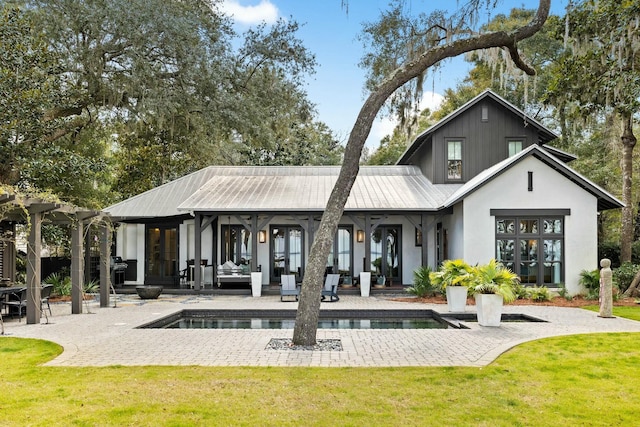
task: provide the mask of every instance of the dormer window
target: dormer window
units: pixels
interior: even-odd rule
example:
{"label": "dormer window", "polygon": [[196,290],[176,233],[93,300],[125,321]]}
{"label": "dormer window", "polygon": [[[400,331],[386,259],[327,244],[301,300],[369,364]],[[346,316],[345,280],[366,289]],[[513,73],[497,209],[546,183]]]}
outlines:
{"label": "dormer window", "polygon": [[509,140],[507,141],[508,151],[508,157],[511,157],[516,154],[522,151],[523,147],[523,141],[521,140]]}
{"label": "dormer window", "polygon": [[462,140],[449,140],[447,143],[447,180],[462,180]]}

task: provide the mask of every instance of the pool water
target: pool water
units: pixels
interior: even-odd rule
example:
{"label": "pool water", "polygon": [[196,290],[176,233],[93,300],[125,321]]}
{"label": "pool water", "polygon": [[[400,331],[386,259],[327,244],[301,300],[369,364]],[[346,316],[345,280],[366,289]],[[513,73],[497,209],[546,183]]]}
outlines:
{"label": "pool water", "polygon": [[[266,319],[262,318],[240,319],[219,319],[195,317],[184,317],[169,323],[162,328],[170,329],[293,329],[295,325],[295,319]],[[318,321],[318,329],[446,329],[450,325],[438,321],[432,318],[420,319],[322,319]]]}
{"label": "pool water", "polygon": [[[139,327],[142,328],[181,329],[294,329],[296,310],[183,310]],[[318,329],[444,329],[465,327],[456,322],[444,319],[437,313],[431,310],[322,310],[320,314]]]}

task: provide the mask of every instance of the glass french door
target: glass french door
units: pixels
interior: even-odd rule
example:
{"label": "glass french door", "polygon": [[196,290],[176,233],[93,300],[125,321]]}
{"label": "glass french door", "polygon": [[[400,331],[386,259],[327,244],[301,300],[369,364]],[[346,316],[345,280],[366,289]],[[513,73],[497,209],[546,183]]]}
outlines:
{"label": "glass french door", "polygon": [[178,274],[177,269],[178,261],[177,257],[178,251],[178,232],[176,226],[159,226],[147,225],[146,230],[146,250],[147,254],[146,258],[145,281],[146,284],[162,284],[169,285],[174,284]]}
{"label": "glass french door", "polygon": [[401,234],[401,226],[379,226],[372,232],[371,239],[371,270],[372,274],[383,275],[394,282],[401,283],[401,242],[400,238]]}
{"label": "glass french door", "polygon": [[290,226],[271,226],[271,269],[270,273],[272,282],[280,283],[280,278],[282,274],[294,274],[297,276],[296,281],[302,278],[304,266],[304,233],[302,227]]}
{"label": "glass french door", "polygon": [[345,276],[352,276],[352,258],[353,230],[351,226],[339,226],[332,249],[327,261],[327,269],[330,273],[339,274],[344,277]]}

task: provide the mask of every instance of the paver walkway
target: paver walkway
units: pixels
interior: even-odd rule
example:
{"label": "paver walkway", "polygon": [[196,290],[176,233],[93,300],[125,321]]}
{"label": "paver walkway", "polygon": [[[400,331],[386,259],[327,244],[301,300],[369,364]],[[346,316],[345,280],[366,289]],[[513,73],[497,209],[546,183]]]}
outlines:
{"label": "paver walkway", "polygon": [[[311,351],[267,350],[267,344],[273,338],[291,338],[293,330],[254,329],[250,330],[230,329],[135,329],[140,325],[184,309],[296,309],[297,302],[280,302],[277,296],[250,297],[240,296],[185,296],[163,295],[157,300],[144,301],[135,296],[118,295],[115,306],[101,308],[94,302],[85,305],[83,314],[72,315],[69,303],[52,304],[54,314],[37,326],[14,320],[4,323],[7,336],[47,339],[64,346],[64,353],[47,364],[52,366],[163,365],[242,366],[314,366],[337,367],[392,366],[485,366],[511,347],[530,340],[561,335],[601,332],[640,332],[640,322],[619,318],[604,319],[585,309],[536,306],[505,306],[505,311],[530,315],[548,321],[544,323],[504,323],[498,328],[481,327],[474,323],[468,323],[469,330],[444,329],[374,330],[319,329],[318,339],[341,339],[344,351]],[[446,305],[433,305],[394,301],[379,297],[342,296],[338,303],[322,303],[322,309],[407,309],[424,308],[446,313]],[[466,309],[472,312],[476,308],[471,306]]]}

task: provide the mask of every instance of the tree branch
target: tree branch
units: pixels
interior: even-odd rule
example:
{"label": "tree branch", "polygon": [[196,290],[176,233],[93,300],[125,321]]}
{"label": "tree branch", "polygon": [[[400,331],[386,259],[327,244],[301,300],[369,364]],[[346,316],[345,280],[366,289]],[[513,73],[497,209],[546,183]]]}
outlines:
{"label": "tree branch", "polygon": [[509,50],[510,56],[512,60],[516,66],[527,74],[531,76],[536,75],[536,70],[524,62],[518,51],[517,47],[517,43],[515,42],[511,45],[505,47]]}

